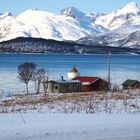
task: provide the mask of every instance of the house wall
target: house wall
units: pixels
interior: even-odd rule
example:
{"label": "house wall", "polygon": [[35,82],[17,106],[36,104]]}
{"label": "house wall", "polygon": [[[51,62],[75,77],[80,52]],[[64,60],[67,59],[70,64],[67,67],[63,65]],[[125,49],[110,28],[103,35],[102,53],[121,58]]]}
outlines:
{"label": "house wall", "polygon": [[140,89],[140,83],[138,82],[137,82],[131,86],[123,86],[123,90],[134,89]]}
{"label": "house wall", "polygon": [[59,84],[55,82],[51,82],[53,81],[46,83],[47,85],[48,83],[48,88],[47,86],[44,88],[47,88],[47,92],[50,93],[58,93],[60,89],[59,88]]}
{"label": "house wall", "polygon": [[81,90],[81,83],[80,82],[78,83],[61,83],[59,84],[60,90],[59,92],[62,93],[77,92],[80,92]]}
{"label": "house wall", "polygon": [[107,91],[108,89],[108,83],[105,81],[101,79],[98,80],[92,84],[88,87],[88,91]]}
{"label": "house wall", "polygon": [[43,88],[47,88],[47,92],[50,93],[62,93],[77,92],[81,92],[81,83],[80,82],[74,83],[59,83],[52,81],[49,82],[45,84],[47,85]]}
{"label": "house wall", "polygon": [[135,83],[134,85],[132,85],[131,89],[140,89],[140,83],[139,82]]}
{"label": "house wall", "polygon": [[88,92],[88,85],[82,85],[82,92]]}

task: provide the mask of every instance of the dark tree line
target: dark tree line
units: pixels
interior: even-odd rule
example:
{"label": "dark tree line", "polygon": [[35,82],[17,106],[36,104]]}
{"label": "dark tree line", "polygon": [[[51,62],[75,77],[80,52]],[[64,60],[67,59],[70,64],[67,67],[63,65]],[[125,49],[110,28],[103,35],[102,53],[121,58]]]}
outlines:
{"label": "dark tree line", "polygon": [[[128,54],[132,52],[135,53],[140,54],[140,50],[138,45],[137,48],[116,47],[106,46],[106,44],[102,45],[95,45],[97,44],[91,45],[81,44],[74,42],[63,41],[49,40],[38,38],[28,38],[21,37],[7,41],[4,41],[0,43],[0,52],[11,52],[30,53],[38,53],[57,54],[82,54],[107,54],[109,50],[110,52],[111,50],[112,54]],[[79,51],[80,50],[82,51]]]}
{"label": "dark tree line", "polygon": [[20,80],[20,81],[24,83],[26,87],[26,91],[28,95],[29,93],[29,87],[28,85],[30,81],[34,81],[36,86],[35,85],[36,89],[35,87],[35,91],[38,95],[40,92],[41,86],[47,77],[48,80],[47,75],[47,73],[45,69],[41,68],[43,69],[36,69],[37,65],[31,62],[26,62],[18,66],[18,77]]}

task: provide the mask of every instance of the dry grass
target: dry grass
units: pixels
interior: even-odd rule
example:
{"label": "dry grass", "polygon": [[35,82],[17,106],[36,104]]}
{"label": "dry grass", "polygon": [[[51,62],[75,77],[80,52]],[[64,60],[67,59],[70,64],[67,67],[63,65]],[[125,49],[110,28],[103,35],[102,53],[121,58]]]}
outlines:
{"label": "dry grass", "polygon": [[[70,112],[73,112],[73,110],[77,110],[77,113],[84,105],[87,106],[88,106],[89,110],[85,112],[96,112],[94,111],[95,109],[93,108],[96,108],[96,111],[99,107],[101,102],[103,103],[104,101],[104,106],[110,110],[110,108],[114,107],[115,104],[108,105],[108,102],[111,100],[116,100],[114,101],[121,100],[124,102],[126,102],[130,99],[134,99],[137,97],[133,97],[136,95],[129,93],[131,94],[117,93],[107,94],[100,92],[95,92],[97,93],[92,92],[88,92],[84,93],[85,92],[81,92],[79,93],[75,93],[57,94],[37,94],[39,95],[33,94],[27,95],[21,94],[23,95],[17,95],[7,99],[3,100],[0,101],[0,104],[1,108],[0,112],[8,112],[8,108],[12,107],[10,108],[11,112],[19,112],[25,110],[30,106],[31,109],[34,110],[38,109],[38,105],[47,105],[47,106],[50,110],[56,107],[54,106],[57,104],[61,107],[62,105],[62,109],[66,112],[68,111],[65,104],[71,104],[71,108],[68,108],[72,111]],[[130,107],[133,108],[137,108],[139,107],[135,104],[130,104]]]}
{"label": "dry grass", "polygon": [[66,100],[68,101],[72,101],[76,100],[77,102],[77,100],[82,102],[83,101],[88,98],[92,98],[96,96],[96,99],[100,100],[104,100],[107,96],[108,99],[121,100],[128,99],[132,99],[134,98],[133,94],[125,95],[127,94],[113,94],[108,96],[107,94],[96,93],[96,94],[92,92],[88,92],[84,93],[82,92],[80,93],[72,93],[62,94],[57,96],[57,95],[50,96],[47,94],[37,95],[33,94],[27,95],[17,95],[13,98],[7,100],[1,101],[1,105],[2,104],[5,106],[10,106],[15,104],[20,105],[34,105],[42,103],[44,104],[51,103],[58,101],[62,102]]}

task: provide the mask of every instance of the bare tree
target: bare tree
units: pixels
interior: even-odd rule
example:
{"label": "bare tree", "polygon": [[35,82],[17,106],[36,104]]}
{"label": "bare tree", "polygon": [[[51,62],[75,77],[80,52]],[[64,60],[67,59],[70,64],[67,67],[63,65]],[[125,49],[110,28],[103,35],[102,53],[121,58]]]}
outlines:
{"label": "bare tree", "polygon": [[33,75],[36,68],[36,64],[30,62],[26,62],[18,66],[18,74],[19,76],[18,77],[21,81],[25,83],[26,87],[27,95],[29,93],[28,86],[29,81],[32,80]]}
{"label": "bare tree", "polygon": [[46,94],[47,93],[48,85],[48,79],[49,81],[48,72],[47,75],[46,80],[44,80],[43,85],[44,93]]}
{"label": "bare tree", "polygon": [[117,84],[113,84],[112,88],[112,92],[115,92],[119,91],[119,85]]}
{"label": "bare tree", "polygon": [[41,83],[43,83],[44,82],[46,78],[46,73],[48,73],[44,70],[46,69],[38,69],[37,72],[36,71],[34,78],[36,79],[34,79],[37,85],[36,89],[36,93],[39,94],[40,93]]}
{"label": "bare tree", "polygon": [[43,89],[45,94],[47,93],[48,85],[49,75],[49,71],[47,69],[46,72],[45,78],[42,82]]}

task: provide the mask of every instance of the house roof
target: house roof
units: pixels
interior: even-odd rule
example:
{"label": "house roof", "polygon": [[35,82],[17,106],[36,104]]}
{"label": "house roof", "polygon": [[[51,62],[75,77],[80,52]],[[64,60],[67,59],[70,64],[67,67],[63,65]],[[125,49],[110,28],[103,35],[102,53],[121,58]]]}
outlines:
{"label": "house roof", "polygon": [[71,70],[71,72],[77,73],[78,71],[76,67],[74,66]]}
{"label": "house roof", "polygon": [[70,83],[68,84],[73,83],[80,83],[80,81],[76,81],[68,80],[51,80],[47,82],[52,82],[62,84]]}
{"label": "house roof", "polygon": [[121,84],[124,86],[131,86],[137,82],[140,82],[138,80],[134,80],[128,79],[123,83]]}
{"label": "house roof", "polygon": [[94,77],[82,76],[78,76],[72,79],[73,80],[77,80],[81,82],[90,82],[91,83],[97,80],[97,79],[101,79],[98,77]]}
{"label": "house roof", "polygon": [[55,82],[60,83],[81,83],[78,81],[66,80],[58,80]]}

